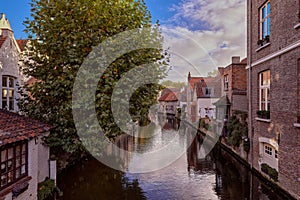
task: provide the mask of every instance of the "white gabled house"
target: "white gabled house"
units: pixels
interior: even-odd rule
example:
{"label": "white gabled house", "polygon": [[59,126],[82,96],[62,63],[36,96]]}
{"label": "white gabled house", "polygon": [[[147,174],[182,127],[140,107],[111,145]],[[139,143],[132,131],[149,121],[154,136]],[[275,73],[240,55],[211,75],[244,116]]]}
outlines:
{"label": "white gabled house", "polygon": [[9,200],[13,199],[20,200],[33,200],[37,199],[38,183],[43,182],[47,177],[55,180],[56,172],[56,167],[52,167],[54,162],[50,161],[49,156],[50,150],[48,146],[44,144],[42,138],[50,133],[51,126],[18,114],[17,98],[19,98],[18,91],[18,87],[23,84],[23,77],[20,71],[19,58],[21,52],[26,44],[26,40],[15,40],[10,24],[4,14],[0,14],[0,100],[0,188],[0,200]]}

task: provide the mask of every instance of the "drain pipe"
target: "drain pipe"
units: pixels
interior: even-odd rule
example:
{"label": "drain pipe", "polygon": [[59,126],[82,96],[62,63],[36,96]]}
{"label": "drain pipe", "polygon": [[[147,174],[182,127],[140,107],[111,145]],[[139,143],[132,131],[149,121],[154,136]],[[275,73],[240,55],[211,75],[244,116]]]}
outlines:
{"label": "drain pipe", "polygon": [[[253,152],[254,154],[253,147],[253,142],[252,115],[252,80],[251,76],[252,68],[252,22],[252,0],[248,0],[247,3],[247,10],[246,8],[247,16],[247,55],[248,75],[248,122],[249,124],[248,133],[250,140],[250,164],[251,170],[252,172],[253,167],[253,159],[254,157]],[[253,180],[252,173],[251,174],[250,181],[250,200],[254,199],[253,198],[253,192],[252,194],[253,186]]]}

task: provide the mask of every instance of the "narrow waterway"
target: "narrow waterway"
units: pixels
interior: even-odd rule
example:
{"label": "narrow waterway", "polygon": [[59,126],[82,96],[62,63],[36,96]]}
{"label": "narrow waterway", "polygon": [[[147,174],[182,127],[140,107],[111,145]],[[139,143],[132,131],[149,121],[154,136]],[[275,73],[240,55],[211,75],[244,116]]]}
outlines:
{"label": "narrow waterway", "polygon": [[[161,199],[183,199],[212,200],[216,199],[227,200],[242,200],[246,199],[261,200],[284,200],[256,177],[246,168],[220,148],[217,145],[205,158],[201,158],[200,151],[203,139],[200,134],[198,136],[194,137],[191,144],[183,155],[170,165],[164,168],[153,172],[138,174],[133,174],[121,172],[112,169],[102,164],[95,159],[91,158],[83,161],[72,167],[59,176],[58,183],[59,188],[63,191],[63,196],[58,199],[62,200],[66,200],[131,199],[152,199],[156,200]],[[153,132],[150,137],[142,138],[127,137],[125,142],[120,142],[124,147],[123,148],[142,153],[152,151],[169,143],[170,141],[177,142],[179,146],[186,145],[190,138],[186,130],[177,130],[177,125],[174,121],[158,124],[153,128]],[[127,162],[128,166],[139,165],[135,157],[130,157]],[[137,134],[144,134],[142,130]]]}

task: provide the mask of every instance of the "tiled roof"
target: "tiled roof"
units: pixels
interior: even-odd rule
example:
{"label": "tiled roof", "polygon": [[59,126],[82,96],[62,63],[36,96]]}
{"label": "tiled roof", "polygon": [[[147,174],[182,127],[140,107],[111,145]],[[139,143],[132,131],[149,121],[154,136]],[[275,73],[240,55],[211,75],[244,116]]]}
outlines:
{"label": "tiled roof", "polygon": [[199,82],[204,78],[202,77],[191,77],[188,81],[188,83],[193,90],[195,86],[196,81],[197,82]]}
{"label": "tiled roof", "polygon": [[51,126],[30,118],[29,117],[21,116],[15,113],[0,109],[0,146],[7,144],[12,143],[23,140],[30,139],[31,139],[37,136],[41,136],[51,130]]}
{"label": "tiled roof", "polygon": [[0,48],[1,48],[6,39],[6,37],[1,37],[0,40]]}
{"label": "tiled roof", "polygon": [[195,86],[197,98],[201,98],[206,97],[203,93],[203,92],[202,88],[209,87],[214,89],[214,97],[216,97],[220,96],[221,86],[220,78],[218,77],[201,77],[201,79],[193,85],[195,85]]}
{"label": "tiled roof", "polygon": [[176,89],[171,89],[167,88],[163,90],[162,93],[161,98],[160,96],[159,101],[168,101],[166,102],[174,101],[178,101],[178,100],[177,96],[179,95],[179,91]]}
{"label": "tiled roof", "polygon": [[28,41],[29,40],[20,39],[15,41],[17,42],[17,43],[21,51],[23,51]]}

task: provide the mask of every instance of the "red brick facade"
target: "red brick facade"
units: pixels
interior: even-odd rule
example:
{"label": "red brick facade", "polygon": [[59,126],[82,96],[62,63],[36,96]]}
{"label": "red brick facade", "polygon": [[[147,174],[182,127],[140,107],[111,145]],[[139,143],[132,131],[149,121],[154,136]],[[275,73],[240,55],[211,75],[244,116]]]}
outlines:
{"label": "red brick facade", "polygon": [[[244,60],[240,61],[240,57],[232,57],[232,63],[229,65],[223,68],[218,68],[219,71],[222,78],[222,96],[227,96],[231,105],[228,111],[228,116],[232,116],[234,110],[245,111],[247,111],[248,106],[247,101],[246,95],[247,89],[247,72],[246,67],[247,63],[247,59],[242,59]],[[225,79],[226,75],[227,77],[228,83],[228,87],[226,86]]]}
{"label": "red brick facade", "polygon": [[[281,0],[270,0],[270,29],[269,42],[267,42],[261,47],[257,43],[260,38],[260,10],[268,1],[262,0],[248,1],[248,42],[247,46],[248,54],[248,71],[251,75],[249,80],[251,87],[248,87],[248,92],[251,122],[249,125],[249,137],[252,138],[253,144],[252,152],[253,154],[253,159],[251,163],[256,170],[261,170],[261,164],[268,162],[268,156],[274,156],[270,162],[278,166],[278,184],[284,189],[291,193],[295,198],[300,199],[300,128],[298,128],[296,113],[300,111],[299,92],[300,85],[299,76],[300,67],[298,64],[300,57],[300,29],[295,28],[299,22],[298,15],[300,5],[298,0],[283,1]],[[270,70],[270,119],[259,119],[255,111],[259,110],[260,88],[259,74],[266,70]],[[266,155],[265,144],[272,147],[272,155]]]}

